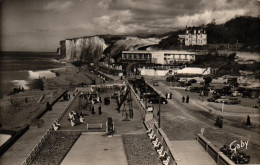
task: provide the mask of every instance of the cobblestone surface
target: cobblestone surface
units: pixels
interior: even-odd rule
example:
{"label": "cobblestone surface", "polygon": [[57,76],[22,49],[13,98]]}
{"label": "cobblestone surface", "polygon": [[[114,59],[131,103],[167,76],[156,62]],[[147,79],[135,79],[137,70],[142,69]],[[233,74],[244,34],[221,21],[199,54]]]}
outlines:
{"label": "cobblestone surface", "polygon": [[36,165],[40,165],[38,164],[44,165],[48,165],[52,164],[55,165],[60,164],[60,163],[69,151],[80,135],[82,133],[78,131],[52,131],[48,138],[47,138],[45,144],[44,142],[43,146],[34,159],[31,164]]}
{"label": "cobblestone surface", "polygon": [[122,137],[124,145],[128,163],[130,165],[156,165],[161,164],[161,162],[156,152],[153,148],[153,147],[146,134],[124,134],[126,135],[122,135]]}

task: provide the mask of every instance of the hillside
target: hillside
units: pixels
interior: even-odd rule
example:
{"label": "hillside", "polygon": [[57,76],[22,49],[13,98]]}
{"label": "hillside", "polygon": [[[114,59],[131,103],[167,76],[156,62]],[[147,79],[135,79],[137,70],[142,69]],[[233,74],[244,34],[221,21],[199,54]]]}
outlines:
{"label": "hillside", "polygon": [[144,38],[132,37],[128,37],[125,39],[119,40],[116,42],[109,45],[104,51],[104,55],[109,56],[112,58],[117,59],[121,56],[121,52],[125,50],[137,50],[142,49],[145,47],[149,47],[149,45],[155,45],[159,43],[160,39],[156,38]]}
{"label": "hillside", "polygon": [[[238,50],[251,50],[260,51],[260,18],[258,17],[237,17],[235,18],[230,20],[223,24],[219,25],[215,24],[213,20],[213,22],[201,27],[205,28],[207,35],[208,36],[207,41],[209,45],[214,44],[228,44],[231,49],[237,46],[238,44]],[[158,48],[161,49],[169,49],[178,47],[178,35],[180,34],[184,34],[185,30],[184,28],[183,30],[179,30],[174,32],[168,37],[164,39],[159,43]],[[204,48],[208,50],[208,47]]]}

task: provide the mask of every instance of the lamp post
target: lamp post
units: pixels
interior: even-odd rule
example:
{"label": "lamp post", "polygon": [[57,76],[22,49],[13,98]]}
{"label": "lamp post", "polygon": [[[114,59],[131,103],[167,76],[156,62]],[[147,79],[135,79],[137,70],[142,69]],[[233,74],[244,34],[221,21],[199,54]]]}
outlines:
{"label": "lamp post", "polygon": [[161,122],[161,116],[160,111],[161,111],[160,107],[161,103],[161,92],[159,92],[159,103],[158,116],[158,128],[160,128]]}
{"label": "lamp post", "polygon": [[147,110],[147,81],[145,81],[145,107]]}
{"label": "lamp post", "polygon": [[222,113],[224,110],[224,101],[221,102],[223,102],[222,105]]}

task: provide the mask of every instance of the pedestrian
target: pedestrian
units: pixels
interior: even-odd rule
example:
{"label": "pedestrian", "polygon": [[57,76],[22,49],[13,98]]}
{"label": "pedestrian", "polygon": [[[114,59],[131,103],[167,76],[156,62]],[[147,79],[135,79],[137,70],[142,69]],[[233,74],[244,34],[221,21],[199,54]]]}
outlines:
{"label": "pedestrian", "polygon": [[165,98],[168,99],[168,93],[166,91]]}
{"label": "pedestrian", "polygon": [[95,110],[93,105],[91,109],[93,115],[94,113],[95,115]]}
{"label": "pedestrian", "polygon": [[172,99],[173,95],[172,91],[171,93],[170,91],[170,99]]}
{"label": "pedestrian", "polygon": [[99,115],[103,114],[102,113],[101,109],[101,105],[99,105],[98,109],[99,111]]}
{"label": "pedestrian", "polygon": [[249,114],[247,117],[247,121],[246,125],[249,126],[251,126],[251,122]]}
{"label": "pedestrian", "polygon": [[184,95],[182,98],[182,103],[184,103],[185,99]]}
{"label": "pedestrian", "polygon": [[189,103],[189,95],[187,95],[186,99],[186,103]]}

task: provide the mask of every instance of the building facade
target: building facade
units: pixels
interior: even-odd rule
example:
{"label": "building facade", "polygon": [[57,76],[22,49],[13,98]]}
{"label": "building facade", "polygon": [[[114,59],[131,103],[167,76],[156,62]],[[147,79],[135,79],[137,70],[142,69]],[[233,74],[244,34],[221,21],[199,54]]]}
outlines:
{"label": "building facade", "polygon": [[174,51],[168,50],[170,51],[123,51],[122,54],[121,60],[124,61],[142,62],[147,63],[153,63],[158,64],[169,65],[181,63],[191,63],[195,61],[195,52],[181,51]]}
{"label": "building facade", "polygon": [[184,43],[186,47],[187,46],[200,45],[200,46],[205,45],[207,45],[207,35],[205,30],[201,28],[187,28],[186,31],[185,35],[179,35],[179,37],[180,43]]}

